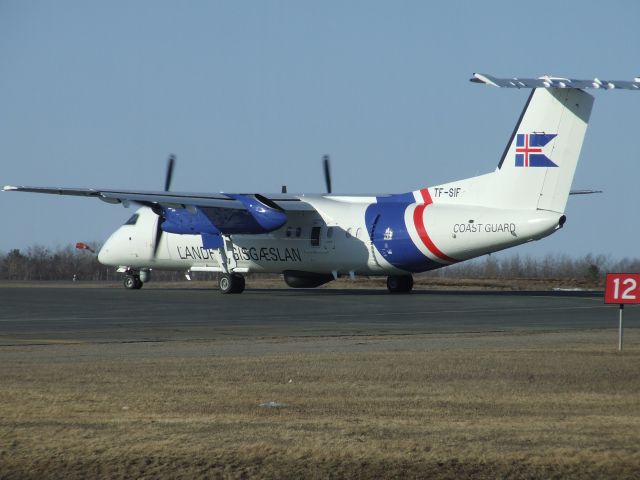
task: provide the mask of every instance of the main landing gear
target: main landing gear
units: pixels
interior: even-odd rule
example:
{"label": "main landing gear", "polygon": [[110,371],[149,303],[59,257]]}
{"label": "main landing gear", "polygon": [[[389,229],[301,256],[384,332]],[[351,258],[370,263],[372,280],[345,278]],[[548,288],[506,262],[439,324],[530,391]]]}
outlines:
{"label": "main landing gear", "polygon": [[126,274],[124,278],[123,283],[125,288],[128,289],[134,290],[141,289],[143,285],[143,283],[140,278],[139,275],[131,274]]}
{"label": "main landing gear", "polygon": [[412,291],[413,285],[413,279],[411,275],[407,275],[403,276],[391,276],[387,277],[387,287],[390,293],[394,294],[397,293],[408,293]]}
{"label": "main landing gear", "polygon": [[245,278],[241,274],[234,273],[230,274],[221,274],[218,280],[218,285],[221,293],[226,294],[242,293],[245,288]]}

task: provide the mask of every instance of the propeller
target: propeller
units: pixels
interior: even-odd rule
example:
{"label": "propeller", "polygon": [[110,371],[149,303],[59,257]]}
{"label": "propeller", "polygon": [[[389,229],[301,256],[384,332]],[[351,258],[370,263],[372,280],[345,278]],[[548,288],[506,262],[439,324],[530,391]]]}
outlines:
{"label": "propeller", "polygon": [[[153,205],[151,208],[158,217],[154,238],[152,258],[155,260],[163,234],[163,231],[161,227],[163,219],[162,214],[162,208],[158,205]],[[164,189],[165,192],[169,192],[172,179],[175,162],[175,155],[171,154],[168,159],[165,178]]]}
{"label": "propeller", "polygon": [[330,159],[329,155],[324,155],[323,158],[323,167],[327,193],[330,194],[332,193],[331,177],[330,166]]}
{"label": "propeller", "polygon": [[175,161],[175,154],[171,154],[168,159],[167,167],[166,172],[164,188],[164,191],[167,192],[170,190],[170,186],[172,179]]}

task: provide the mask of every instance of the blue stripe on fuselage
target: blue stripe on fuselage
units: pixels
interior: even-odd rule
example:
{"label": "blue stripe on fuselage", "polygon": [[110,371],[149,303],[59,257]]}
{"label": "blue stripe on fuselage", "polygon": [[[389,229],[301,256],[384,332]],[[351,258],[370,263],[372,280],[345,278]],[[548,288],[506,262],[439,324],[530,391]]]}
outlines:
{"label": "blue stripe on fuselage", "polygon": [[377,197],[377,202],[368,206],[365,213],[365,221],[369,235],[375,247],[383,258],[395,267],[411,272],[419,272],[436,269],[445,266],[425,256],[416,246],[409,235],[404,219],[406,209],[415,202],[413,193],[400,194],[387,197]]}

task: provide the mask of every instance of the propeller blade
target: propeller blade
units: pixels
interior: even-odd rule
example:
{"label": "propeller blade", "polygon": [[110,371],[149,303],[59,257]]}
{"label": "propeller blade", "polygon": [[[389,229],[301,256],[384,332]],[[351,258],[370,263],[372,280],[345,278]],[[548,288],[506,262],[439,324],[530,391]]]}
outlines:
{"label": "propeller blade", "polygon": [[158,215],[153,246],[153,253],[152,257],[155,261],[157,254],[159,248],[163,233],[163,231],[161,227],[163,220],[162,216]]}
{"label": "propeller blade", "polygon": [[[158,217],[154,237],[152,259],[156,259],[160,244],[164,233],[161,226],[164,220],[162,207],[160,205],[153,203],[149,203],[145,205],[150,207]],[[164,191],[169,191],[170,189],[173,173],[175,162],[175,155],[171,154],[168,159],[165,178]],[[140,203],[145,204],[145,201]]]}
{"label": "propeller blade", "polygon": [[323,158],[324,175],[325,179],[327,193],[332,193],[331,177],[330,168],[330,164],[329,155],[324,155]]}
{"label": "propeller blade", "polygon": [[173,172],[175,161],[175,155],[171,154],[168,160],[166,173],[165,180],[164,191],[169,191],[171,183]]}

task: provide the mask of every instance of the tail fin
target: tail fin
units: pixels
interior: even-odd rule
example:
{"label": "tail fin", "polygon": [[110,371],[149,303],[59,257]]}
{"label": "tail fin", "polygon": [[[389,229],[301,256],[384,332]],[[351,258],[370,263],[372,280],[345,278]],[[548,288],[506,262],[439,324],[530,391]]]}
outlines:
{"label": "tail fin", "polygon": [[549,210],[562,213],[564,212],[593,104],[593,97],[581,90],[573,88],[558,89],[554,88],[534,88],[513,132],[496,172],[491,175],[494,192],[485,192],[491,199],[493,206],[507,206],[513,208]]}
{"label": "tail fin", "polygon": [[[518,121],[496,170],[491,173],[428,188],[429,194],[437,203],[459,203],[486,207],[531,210],[545,210],[564,213],[594,100],[592,96],[577,88],[546,88],[534,86],[531,94]],[[422,201],[424,189],[412,192],[416,202]]]}

